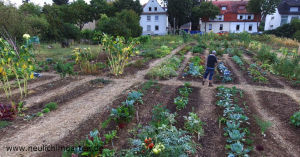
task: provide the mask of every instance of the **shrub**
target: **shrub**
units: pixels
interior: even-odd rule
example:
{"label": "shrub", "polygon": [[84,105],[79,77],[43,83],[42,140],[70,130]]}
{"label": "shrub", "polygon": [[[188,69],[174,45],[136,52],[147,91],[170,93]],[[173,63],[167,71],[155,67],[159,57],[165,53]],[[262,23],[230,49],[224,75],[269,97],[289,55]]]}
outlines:
{"label": "shrub", "polygon": [[71,62],[64,63],[63,61],[59,61],[54,65],[54,69],[57,70],[55,71],[59,73],[62,78],[66,77],[67,75],[71,76],[69,75],[73,75],[75,74],[74,71],[73,67],[74,63],[69,63]]}
{"label": "shrub", "polygon": [[277,61],[277,55],[275,53],[271,52],[271,47],[269,47],[265,45],[264,44],[258,52],[257,51],[256,59],[262,62],[263,63],[273,64],[274,63]]}
{"label": "shrub", "polygon": [[295,79],[300,80],[300,65],[299,63],[300,59],[298,58],[291,58],[293,59],[287,58],[282,58],[272,66],[274,70],[275,73],[279,75],[283,76],[289,79]]}
{"label": "shrub", "polygon": [[49,111],[52,111],[56,109],[57,109],[57,103],[53,102],[49,103],[44,106],[49,109],[51,110]]}
{"label": "shrub", "polygon": [[300,30],[296,31],[293,37],[299,42],[300,42]]}
{"label": "shrub", "polygon": [[151,36],[147,35],[143,36],[140,36],[138,39],[141,44],[143,44],[147,43],[151,41]]}
{"label": "shrub", "polygon": [[297,127],[300,127],[300,111],[295,113],[293,114],[295,115],[291,116],[290,120],[293,125]]}

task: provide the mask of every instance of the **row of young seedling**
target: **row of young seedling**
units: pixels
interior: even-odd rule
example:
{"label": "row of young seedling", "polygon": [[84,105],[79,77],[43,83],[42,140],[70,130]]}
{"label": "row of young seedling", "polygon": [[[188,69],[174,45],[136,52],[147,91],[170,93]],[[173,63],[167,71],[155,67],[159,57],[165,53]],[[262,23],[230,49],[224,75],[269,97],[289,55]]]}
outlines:
{"label": "row of young seedling", "polygon": [[225,123],[224,132],[225,130],[224,136],[227,137],[227,141],[226,139],[227,144],[225,147],[227,151],[228,157],[243,156],[249,156],[248,154],[252,149],[251,144],[253,143],[251,139],[249,139],[250,133],[249,129],[244,126],[249,126],[249,119],[245,114],[245,112],[243,108],[238,105],[238,99],[236,99],[238,96],[243,97],[243,92],[235,87],[231,88],[228,88],[221,86],[218,89],[217,98],[218,96],[217,106],[222,107],[223,109],[223,114],[221,118],[219,120],[220,126],[222,122],[224,125]]}
{"label": "row of young seedling", "polygon": [[227,68],[223,62],[221,62],[220,64],[219,62],[218,68],[222,75],[221,78],[222,76],[222,82],[232,82],[233,80],[231,76],[231,71]]}

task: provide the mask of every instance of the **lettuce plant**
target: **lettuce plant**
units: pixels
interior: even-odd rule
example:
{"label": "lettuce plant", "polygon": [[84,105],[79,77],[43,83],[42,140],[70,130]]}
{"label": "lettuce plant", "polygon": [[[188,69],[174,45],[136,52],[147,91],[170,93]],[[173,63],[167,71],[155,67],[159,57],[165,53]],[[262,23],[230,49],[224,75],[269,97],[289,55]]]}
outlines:
{"label": "lettuce plant", "polygon": [[290,120],[293,125],[297,127],[300,127],[300,111],[298,112],[297,112],[292,116],[291,116]]}
{"label": "lettuce plant", "polygon": [[184,109],[188,103],[188,98],[180,96],[176,97],[174,100],[175,105],[176,103],[176,109],[179,110]]}
{"label": "lettuce plant", "polygon": [[185,129],[191,133],[196,133],[198,136],[198,141],[199,139],[201,138],[199,137],[204,135],[204,131],[203,126],[202,128],[203,123],[200,119],[196,113],[194,113],[190,112],[188,117],[186,116],[184,116],[185,121],[184,125]]}

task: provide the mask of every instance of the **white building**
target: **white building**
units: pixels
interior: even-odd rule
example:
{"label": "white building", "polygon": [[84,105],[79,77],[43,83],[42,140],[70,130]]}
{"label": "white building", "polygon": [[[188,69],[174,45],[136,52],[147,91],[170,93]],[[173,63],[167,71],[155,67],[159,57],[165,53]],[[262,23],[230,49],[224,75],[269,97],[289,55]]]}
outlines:
{"label": "white building", "polygon": [[288,23],[289,23],[294,19],[300,19],[300,0],[283,0],[279,5],[274,14],[268,15],[266,17],[265,26],[264,30],[269,30],[276,29],[276,28]]}
{"label": "white building", "polygon": [[143,29],[143,31],[142,35],[166,35],[168,32],[168,18],[167,11],[163,8],[160,5],[157,1],[158,0],[149,0],[143,7],[143,11],[141,15],[140,24],[140,25]]}
{"label": "white building", "polygon": [[247,11],[246,7],[248,3],[248,1],[213,1],[212,3],[218,7],[220,8],[220,14],[213,19],[209,18],[205,18],[200,21],[200,30],[203,32],[208,32],[221,33],[225,32],[232,33],[240,33],[245,31],[251,33],[258,32],[257,27],[260,21],[260,15],[256,14],[252,14]]}

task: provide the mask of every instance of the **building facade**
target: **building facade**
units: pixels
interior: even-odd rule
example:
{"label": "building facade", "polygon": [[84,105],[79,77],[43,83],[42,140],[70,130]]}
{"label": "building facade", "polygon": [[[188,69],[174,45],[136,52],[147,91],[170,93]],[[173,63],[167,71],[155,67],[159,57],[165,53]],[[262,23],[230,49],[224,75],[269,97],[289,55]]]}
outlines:
{"label": "building facade", "polygon": [[240,33],[245,31],[251,33],[257,32],[259,30],[257,30],[260,20],[260,15],[247,12],[246,7],[248,1],[213,1],[212,3],[220,8],[220,15],[218,15],[213,19],[209,18],[205,18],[200,21],[200,30],[203,32],[209,32],[220,33],[225,32],[236,33]]}
{"label": "building facade", "polygon": [[283,0],[279,5],[274,14],[268,15],[266,17],[264,30],[271,30],[281,26],[285,24],[289,23],[294,19],[300,19],[300,0]]}
{"label": "building facade", "polygon": [[143,7],[143,11],[140,17],[140,25],[143,29],[143,31],[142,35],[166,35],[168,32],[168,17],[166,9],[162,8],[158,2],[156,1],[158,0],[149,0]]}

